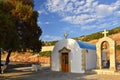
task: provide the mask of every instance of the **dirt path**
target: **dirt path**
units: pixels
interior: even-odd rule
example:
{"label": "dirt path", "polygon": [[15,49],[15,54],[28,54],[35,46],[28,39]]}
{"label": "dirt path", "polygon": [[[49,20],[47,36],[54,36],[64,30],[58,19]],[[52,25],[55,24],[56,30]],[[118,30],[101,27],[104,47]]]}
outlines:
{"label": "dirt path", "polygon": [[72,73],[58,72],[50,71],[50,69],[46,68],[44,68],[41,70],[37,72],[34,72],[30,70],[30,67],[27,68],[27,67],[23,68],[19,68],[10,70],[7,72],[3,74],[0,74],[0,80],[120,80],[120,75],[104,75],[90,74],[82,74]]}

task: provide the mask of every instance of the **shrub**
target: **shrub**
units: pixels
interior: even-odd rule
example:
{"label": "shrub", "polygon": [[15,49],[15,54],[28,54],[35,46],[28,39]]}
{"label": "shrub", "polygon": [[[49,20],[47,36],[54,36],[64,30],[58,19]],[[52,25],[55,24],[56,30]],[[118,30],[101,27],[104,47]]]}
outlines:
{"label": "shrub", "polygon": [[45,52],[40,52],[39,55],[42,56],[46,57],[50,57],[51,53],[51,51],[43,51]]}
{"label": "shrub", "polygon": [[117,45],[116,48],[118,50],[120,50],[120,45]]}

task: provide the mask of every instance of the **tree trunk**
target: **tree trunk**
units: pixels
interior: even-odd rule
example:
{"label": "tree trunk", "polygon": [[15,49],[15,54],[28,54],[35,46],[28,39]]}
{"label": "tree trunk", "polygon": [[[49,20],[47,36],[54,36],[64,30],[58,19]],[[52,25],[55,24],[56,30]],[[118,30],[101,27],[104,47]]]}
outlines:
{"label": "tree trunk", "polygon": [[5,65],[8,65],[10,61],[10,58],[9,60],[12,50],[9,50],[8,52],[8,56],[7,54]]}

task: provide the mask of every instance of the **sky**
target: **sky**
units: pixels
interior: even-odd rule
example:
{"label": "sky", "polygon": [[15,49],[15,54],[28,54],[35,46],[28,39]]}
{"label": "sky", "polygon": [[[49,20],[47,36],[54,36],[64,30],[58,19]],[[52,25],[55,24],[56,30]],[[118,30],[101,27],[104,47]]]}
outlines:
{"label": "sky", "polygon": [[40,27],[42,30],[42,34],[40,38],[40,40],[45,41],[51,41],[64,39],[64,35],[65,33],[69,34],[68,37],[69,38],[73,38],[94,33],[101,31],[104,31],[104,29],[109,30],[114,28],[120,26],[120,0],[34,0],[34,10],[38,11],[39,15],[38,20],[37,22]]}

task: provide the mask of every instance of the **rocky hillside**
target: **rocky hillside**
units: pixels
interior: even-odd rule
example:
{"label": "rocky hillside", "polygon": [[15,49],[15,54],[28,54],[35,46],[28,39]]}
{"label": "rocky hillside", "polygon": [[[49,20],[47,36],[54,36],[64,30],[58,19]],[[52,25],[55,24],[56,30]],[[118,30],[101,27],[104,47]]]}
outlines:
{"label": "rocky hillside", "polygon": [[[50,57],[43,57],[36,55],[32,55],[32,54],[27,52],[25,53],[20,53],[14,52],[11,54],[10,61],[13,62],[18,62],[31,63],[40,63],[48,65],[50,65]],[[2,55],[2,61],[5,61],[7,56],[7,53],[6,53]]]}

